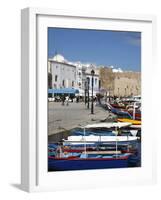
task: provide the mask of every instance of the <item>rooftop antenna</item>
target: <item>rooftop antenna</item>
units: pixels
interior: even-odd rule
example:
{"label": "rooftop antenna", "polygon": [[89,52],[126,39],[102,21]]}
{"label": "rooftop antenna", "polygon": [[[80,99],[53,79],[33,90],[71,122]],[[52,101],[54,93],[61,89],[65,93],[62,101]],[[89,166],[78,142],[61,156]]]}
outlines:
{"label": "rooftop antenna", "polygon": [[55,52],[54,56],[56,59],[57,62],[57,57],[55,57],[59,54],[58,53],[56,49]]}

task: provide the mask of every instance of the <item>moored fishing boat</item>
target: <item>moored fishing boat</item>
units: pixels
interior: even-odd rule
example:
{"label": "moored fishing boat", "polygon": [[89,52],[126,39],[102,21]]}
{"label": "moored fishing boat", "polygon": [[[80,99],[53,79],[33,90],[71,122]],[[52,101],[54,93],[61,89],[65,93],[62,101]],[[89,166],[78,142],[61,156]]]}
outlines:
{"label": "moored fishing boat", "polygon": [[91,144],[93,144],[97,142],[98,143],[106,142],[113,143],[119,142],[120,143],[126,143],[124,142],[129,143],[135,141],[137,141],[137,137],[135,136],[115,136],[117,135],[113,136],[102,136],[90,135],[88,136],[69,136],[67,140],[64,140],[64,143],[68,143],[66,142],[73,144],[80,144],[80,143],[84,144],[85,142]]}
{"label": "moored fishing boat", "polygon": [[[136,155],[136,151],[132,151],[132,148],[129,148],[129,144],[135,143],[137,141],[137,137],[131,136],[133,137],[127,136],[118,136],[118,128],[129,127],[132,123],[122,123],[116,122],[118,123],[101,123],[93,124],[82,127],[83,131],[83,134],[74,136],[70,136],[59,145],[55,150],[55,155],[53,152],[53,155],[49,154],[48,161],[48,165],[49,171],[75,170],[90,169],[118,168],[128,167],[130,162],[131,158]],[[86,135],[86,130],[91,129],[95,129],[99,130],[100,128],[111,129],[111,128],[115,130],[115,135],[110,136],[108,135],[97,135],[98,131],[95,135]],[[131,143],[126,143],[129,142]]]}
{"label": "moored fishing boat", "polygon": [[[86,145],[86,151],[95,152],[97,151],[102,152],[100,151],[105,152],[105,151],[111,153],[111,152],[115,152],[116,150],[116,145],[112,144],[102,143],[100,144],[93,144],[92,146],[87,144]],[[67,144],[62,146],[62,151],[66,153],[71,153],[75,152],[76,153],[80,153],[84,152],[84,146],[79,144],[80,145]],[[128,145],[130,144],[118,144],[117,147],[117,151],[119,151],[123,153],[137,153],[137,144],[135,143]],[[49,155],[51,155],[50,153]]]}
{"label": "moored fishing boat", "polygon": [[75,153],[73,157],[70,153],[70,156],[62,157],[49,157],[48,160],[48,167],[49,171],[55,171],[74,170],[93,169],[115,168],[121,168],[128,167],[130,156],[133,154],[129,153],[121,154],[119,152],[110,154],[103,152],[92,152],[94,153],[88,152],[83,152],[85,153],[77,154]]}
{"label": "moored fishing boat", "polygon": [[141,120],[141,111],[137,111],[136,109],[135,114],[133,110],[128,110],[129,114],[132,116],[134,116],[135,120]]}
{"label": "moored fishing boat", "polygon": [[[102,123],[90,124],[83,127],[82,128],[83,132],[81,134],[79,131],[79,135],[74,135],[68,136],[68,138],[64,140],[64,143],[67,143],[66,142],[75,144],[78,143],[93,143],[110,142],[112,143],[121,142],[119,143],[124,142],[136,141],[137,139],[137,137],[129,136],[130,135],[124,136],[120,135],[119,129],[123,128],[128,127],[132,124],[128,122],[121,123],[123,122],[113,122],[111,123]],[[100,129],[104,129],[104,133],[100,132]],[[87,132],[90,128],[90,131],[92,128],[92,131],[87,133]],[[110,128],[110,133],[109,131]]]}
{"label": "moored fishing boat", "polygon": [[109,104],[114,108],[121,109],[125,109],[127,107],[123,104],[120,104],[117,103],[113,104]]}
{"label": "moored fishing boat", "polygon": [[141,125],[141,121],[139,120],[130,119],[124,118],[118,118],[118,120],[117,118],[118,122],[128,122],[134,125]]}

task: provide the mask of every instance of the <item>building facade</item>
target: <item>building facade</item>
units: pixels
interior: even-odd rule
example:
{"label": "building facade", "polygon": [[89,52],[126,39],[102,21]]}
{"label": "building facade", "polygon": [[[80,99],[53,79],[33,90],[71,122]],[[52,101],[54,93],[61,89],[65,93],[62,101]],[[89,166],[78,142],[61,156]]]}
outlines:
{"label": "building facade", "polygon": [[99,71],[96,66],[90,65],[86,65],[79,62],[69,62],[65,60],[63,56],[59,54],[57,54],[52,58],[48,60],[48,88],[56,89],[65,88],[71,88],[78,89],[79,91],[79,96],[84,96],[85,94],[85,90],[87,86],[87,81],[88,79],[89,87],[89,93],[90,97],[92,94],[91,89],[92,91],[92,79],[91,70],[95,71],[93,78],[93,93],[95,96],[97,92],[98,94],[99,88]]}
{"label": "building facade", "polygon": [[[92,93],[92,78],[93,76],[93,93],[95,97],[98,92],[99,94],[100,86],[99,72],[99,68],[98,70],[97,66],[91,65],[86,69],[85,75],[86,73],[86,81],[88,82],[89,86],[89,93],[91,97]],[[94,70],[94,75],[92,76],[91,71]]]}
{"label": "building facade", "polygon": [[111,96],[109,95],[113,95],[114,87],[114,74],[111,68],[107,67],[101,66],[99,70],[100,70],[99,75],[100,73],[101,90],[103,90],[106,95]]}
{"label": "building facade", "polygon": [[78,63],[75,63],[76,69],[76,84],[75,88],[79,90],[79,94],[80,96],[84,96],[85,87],[86,77],[86,67],[82,64],[80,62],[76,62]]}
{"label": "building facade", "polygon": [[140,95],[141,93],[141,73],[139,72],[133,72],[129,71],[123,72],[113,72],[113,70],[111,68],[107,67],[101,67],[100,70],[100,78],[102,87],[107,93],[107,95],[114,96],[123,97],[136,95]]}
{"label": "building facade", "polygon": [[129,96],[140,95],[141,93],[141,73],[137,72],[124,72],[122,73],[115,73],[114,76],[114,90],[113,92],[115,96]]}
{"label": "building facade", "polygon": [[[85,90],[89,89],[89,95],[92,96],[92,78],[93,80],[93,94],[94,96],[101,91],[105,91],[103,92],[107,94],[105,95],[122,97],[136,95],[141,95],[141,73],[139,72],[122,71],[121,69],[115,69],[110,66],[98,66],[90,64],[83,64],[80,62],[70,62],[65,59],[62,55],[58,54],[52,58],[48,60],[48,88],[56,89],[65,88],[73,88],[79,90],[79,96],[85,96]],[[94,71],[94,75],[90,74],[93,69]]]}
{"label": "building facade", "polygon": [[48,73],[51,74],[52,80],[52,85],[51,83],[53,89],[68,88],[75,88],[76,86],[76,66],[72,65],[73,64],[68,64],[62,56],[57,56],[52,59],[49,59],[48,64]]}

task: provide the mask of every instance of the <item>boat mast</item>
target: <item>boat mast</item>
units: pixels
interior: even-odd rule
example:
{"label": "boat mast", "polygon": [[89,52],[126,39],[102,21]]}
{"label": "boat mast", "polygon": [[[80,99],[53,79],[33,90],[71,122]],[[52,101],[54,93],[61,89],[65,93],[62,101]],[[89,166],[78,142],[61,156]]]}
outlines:
{"label": "boat mast", "polygon": [[136,102],[134,102],[133,109],[133,120],[135,120],[135,116],[136,108]]}
{"label": "boat mast", "polygon": [[85,133],[85,126],[83,130],[84,130],[84,148],[85,158],[86,156],[86,146]]}
{"label": "boat mast", "polygon": [[117,152],[118,148],[117,139],[118,141],[117,135],[118,137],[118,131],[117,127],[115,128],[116,134],[116,159],[118,157]]}

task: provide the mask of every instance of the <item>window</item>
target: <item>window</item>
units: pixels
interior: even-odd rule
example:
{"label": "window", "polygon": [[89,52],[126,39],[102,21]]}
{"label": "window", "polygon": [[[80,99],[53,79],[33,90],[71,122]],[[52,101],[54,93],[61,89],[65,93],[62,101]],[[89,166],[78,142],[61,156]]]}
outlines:
{"label": "window", "polygon": [[48,88],[52,88],[52,74],[50,73],[48,73]]}
{"label": "window", "polygon": [[54,86],[55,90],[57,87],[57,85],[55,83]]}
{"label": "window", "polygon": [[90,79],[91,78],[87,77],[87,81],[90,86]]}
{"label": "window", "polygon": [[95,85],[97,85],[97,78],[95,78]]}
{"label": "window", "polygon": [[101,80],[99,80],[99,90],[101,87]]}
{"label": "window", "polygon": [[57,74],[56,76],[55,74],[55,82],[57,82],[58,78]]}
{"label": "window", "polygon": [[65,80],[62,81],[62,86],[65,87]]}

